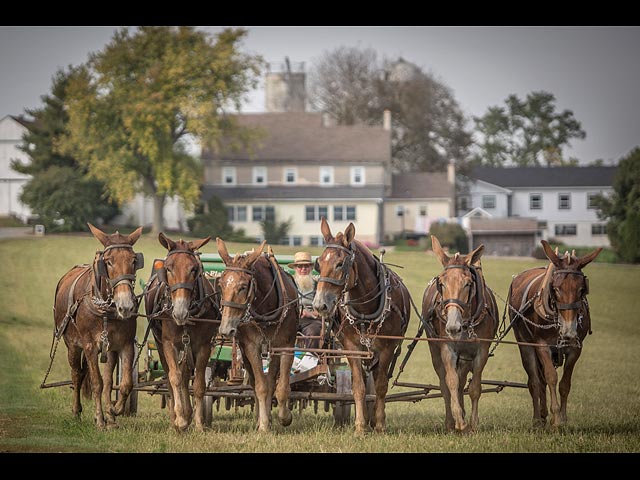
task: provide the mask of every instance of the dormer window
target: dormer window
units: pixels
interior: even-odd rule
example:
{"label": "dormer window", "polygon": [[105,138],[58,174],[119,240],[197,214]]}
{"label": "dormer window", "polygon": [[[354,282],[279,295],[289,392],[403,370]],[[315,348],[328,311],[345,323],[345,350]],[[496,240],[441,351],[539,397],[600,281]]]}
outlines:
{"label": "dormer window", "polygon": [[262,166],[256,166],[258,167],[253,167],[253,184],[256,185],[266,185],[267,181],[267,171],[266,167]]}
{"label": "dormer window", "polygon": [[225,185],[236,185],[236,168],[234,167],[223,167],[222,172],[222,184]]}

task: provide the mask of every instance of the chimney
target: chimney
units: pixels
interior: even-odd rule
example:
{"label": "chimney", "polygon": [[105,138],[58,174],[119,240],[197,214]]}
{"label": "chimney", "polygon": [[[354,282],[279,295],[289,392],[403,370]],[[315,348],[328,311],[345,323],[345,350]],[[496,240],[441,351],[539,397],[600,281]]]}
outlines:
{"label": "chimney", "polygon": [[289,61],[289,57],[285,57],[285,62],[281,64],[268,63],[268,70],[265,81],[265,107],[267,112],[304,112],[306,101],[306,75],[304,69],[304,62],[293,63]]}
{"label": "chimney", "polygon": [[389,131],[391,130],[391,114],[390,110],[386,109],[385,109],[383,113],[383,129]]}
{"label": "chimney", "polygon": [[456,192],[455,177],[456,173],[455,166],[455,161],[451,160],[447,166],[447,182],[449,186],[451,198],[450,211],[450,217],[456,217]]}

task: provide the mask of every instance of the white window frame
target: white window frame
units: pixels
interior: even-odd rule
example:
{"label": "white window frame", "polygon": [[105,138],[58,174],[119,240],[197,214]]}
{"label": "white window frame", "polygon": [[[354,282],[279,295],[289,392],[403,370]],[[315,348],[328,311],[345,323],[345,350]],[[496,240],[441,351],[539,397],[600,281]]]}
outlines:
{"label": "white window frame", "polygon": [[[330,186],[334,185],[334,167],[328,166],[322,166],[319,170],[319,182],[321,186]],[[323,181],[323,177],[327,176],[328,174],[329,178],[329,182],[325,182]]]}
{"label": "white window frame", "polygon": [[[497,204],[497,200],[496,195],[492,194],[491,194],[482,195],[481,201],[482,203],[482,208],[485,209],[495,209]],[[490,202],[488,201],[492,201],[493,205],[492,206],[488,206],[485,202]]]}
{"label": "white window frame", "polygon": [[[543,197],[541,193],[530,193],[529,198],[529,209],[532,210],[542,210],[543,204]],[[534,207],[533,203],[534,199],[534,196],[538,197],[538,202],[539,202],[537,207]]]}
{"label": "white window frame", "polygon": [[428,215],[428,209],[427,205],[419,205],[419,216],[423,217],[427,217]]}
{"label": "white window frame", "polygon": [[[226,185],[233,186],[237,185],[236,167],[223,167],[222,170],[222,179],[221,181],[222,185]],[[232,182],[228,183],[225,181],[228,176],[231,177]]]}
{"label": "white window frame", "polygon": [[[252,169],[252,181],[253,185],[266,186],[267,184],[267,168],[264,166],[254,166]],[[258,178],[262,177],[263,182],[258,182]]]}
{"label": "white window frame", "polygon": [[310,236],[309,239],[309,245],[312,246],[320,246],[320,247],[324,245],[324,240],[323,236],[319,235],[321,236]]}
{"label": "white window frame", "polygon": [[[571,193],[559,193],[558,196],[558,210],[571,210]],[[565,207],[562,206],[562,201],[564,196],[566,196],[567,202],[567,206]]]}
{"label": "white window frame", "polygon": [[[283,176],[283,184],[289,185],[293,185],[297,183],[297,168],[295,167],[287,167],[284,169]],[[288,181],[288,173],[292,173],[293,175],[293,181]]]}
{"label": "white window frame", "polygon": [[588,192],[587,195],[587,209],[591,210],[599,208],[595,205],[592,205],[592,199],[598,198],[601,195],[600,192]]}
{"label": "white window frame", "polygon": [[[365,168],[362,166],[351,166],[350,169],[350,184],[353,186],[365,186]],[[356,176],[359,171],[360,181],[356,181]]]}

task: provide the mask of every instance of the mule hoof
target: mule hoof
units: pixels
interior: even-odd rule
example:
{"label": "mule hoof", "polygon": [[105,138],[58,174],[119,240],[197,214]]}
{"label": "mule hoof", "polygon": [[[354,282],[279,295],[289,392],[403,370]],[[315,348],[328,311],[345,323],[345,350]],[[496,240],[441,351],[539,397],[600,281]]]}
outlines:
{"label": "mule hoof", "polygon": [[285,427],[289,426],[292,422],[293,417],[291,411],[287,409],[288,410],[283,410],[281,414],[279,411],[279,416],[278,416],[280,424]]}
{"label": "mule hoof", "polygon": [[106,424],[106,428],[107,430],[111,430],[118,429],[119,428],[119,424],[118,424],[114,422],[112,423],[108,423]]}

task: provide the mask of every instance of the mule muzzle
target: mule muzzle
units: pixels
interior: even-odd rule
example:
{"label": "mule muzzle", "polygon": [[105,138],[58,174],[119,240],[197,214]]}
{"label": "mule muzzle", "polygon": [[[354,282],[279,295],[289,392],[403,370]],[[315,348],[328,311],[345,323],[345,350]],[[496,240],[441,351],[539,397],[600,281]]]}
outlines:
{"label": "mule muzzle", "polygon": [[236,335],[238,327],[242,317],[226,318],[223,317],[220,324],[219,333],[225,337],[232,338]]}
{"label": "mule muzzle", "polygon": [[330,316],[336,306],[337,302],[337,296],[330,294],[319,294],[317,293],[312,304],[315,311],[324,319]]}

